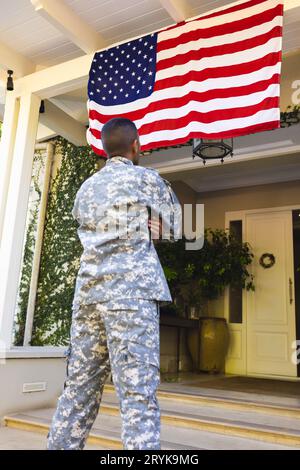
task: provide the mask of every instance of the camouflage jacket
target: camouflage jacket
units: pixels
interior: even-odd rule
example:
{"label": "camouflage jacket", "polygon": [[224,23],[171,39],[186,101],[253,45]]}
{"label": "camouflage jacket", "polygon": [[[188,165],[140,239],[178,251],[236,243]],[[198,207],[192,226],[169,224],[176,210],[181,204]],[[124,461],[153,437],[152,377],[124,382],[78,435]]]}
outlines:
{"label": "camouflage jacket", "polygon": [[79,224],[78,233],[83,249],[76,284],[74,302],[87,304],[107,301],[113,299],[138,298],[171,301],[171,296],[165,276],[149,233],[148,223],[149,209],[154,215],[159,212],[159,208],[163,203],[162,218],[164,230],[171,232],[171,239],[174,239],[174,229],[178,230],[174,221],[174,213],[181,218],[181,209],[178,201],[168,182],[160,177],[156,170],[135,165],[128,159],[118,156],[108,160],[103,168],[84,182],[77,193],[72,213]]}

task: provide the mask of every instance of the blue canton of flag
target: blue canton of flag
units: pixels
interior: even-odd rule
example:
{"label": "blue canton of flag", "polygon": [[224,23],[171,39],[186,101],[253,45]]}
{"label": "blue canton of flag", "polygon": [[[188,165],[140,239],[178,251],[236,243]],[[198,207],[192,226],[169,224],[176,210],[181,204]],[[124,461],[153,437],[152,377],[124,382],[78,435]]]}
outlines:
{"label": "blue canton of flag", "polygon": [[104,106],[118,105],[128,103],[151,95],[154,87],[156,66],[156,55],[157,33],[155,33],[106,50],[95,54],[90,72],[88,90],[89,99],[95,101]]}

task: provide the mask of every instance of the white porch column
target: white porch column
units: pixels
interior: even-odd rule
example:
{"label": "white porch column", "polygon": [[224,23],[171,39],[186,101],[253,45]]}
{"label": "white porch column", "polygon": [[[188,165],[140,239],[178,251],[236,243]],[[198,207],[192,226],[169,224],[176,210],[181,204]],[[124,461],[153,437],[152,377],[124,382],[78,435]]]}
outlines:
{"label": "white porch column", "polygon": [[32,93],[28,93],[20,97],[20,108],[14,148],[12,165],[7,198],[0,251],[0,345],[1,349],[7,349],[11,348],[14,316],[22,258],[23,244],[26,220],[29,192],[32,170],[34,150],[39,116],[40,98]]}
{"label": "white porch column", "polygon": [[8,187],[9,183],[15,140],[18,119],[19,107],[19,99],[12,93],[8,92],[6,96],[4,115],[0,145],[0,245],[1,243],[1,237],[6,204]]}

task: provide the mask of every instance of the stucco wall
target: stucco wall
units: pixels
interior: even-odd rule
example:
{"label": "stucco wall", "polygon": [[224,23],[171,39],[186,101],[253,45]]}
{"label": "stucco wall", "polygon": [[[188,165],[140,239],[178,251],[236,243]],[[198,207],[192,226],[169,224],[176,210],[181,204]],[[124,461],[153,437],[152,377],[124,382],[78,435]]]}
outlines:
{"label": "stucco wall", "polygon": [[300,181],[290,181],[292,182],[279,183],[233,189],[203,193],[198,193],[197,202],[204,204],[205,212],[205,225],[214,228],[225,228],[225,212],[230,211],[247,210],[300,204]]}
{"label": "stucco wall", "polygon": [[[65,375],[65,358],[18,358],[14,359],[6,359],[5,363],[0,364],[0,418],[9,413],[18,412],[24,410],[45,407],[54,406],[57,398],[63,387]],[[46,382],[46,391],[37,392],[23,393],[23,383],[34,383],[36,382]]]}

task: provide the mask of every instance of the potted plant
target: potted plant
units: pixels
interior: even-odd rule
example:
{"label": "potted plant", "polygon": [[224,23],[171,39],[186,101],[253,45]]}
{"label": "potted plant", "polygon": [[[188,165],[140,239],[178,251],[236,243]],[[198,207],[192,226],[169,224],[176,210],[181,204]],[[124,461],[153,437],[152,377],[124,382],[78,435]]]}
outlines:
{"label": "potted plant", "polygon": [[[248,268],[252,261],[253,257],[249,244],[240,242],[233,234],[221,229],[214,230],[207,228],[205,232],[203,249],[199,250],[185,250],[185,238],[174,243],[163,243],[156,246],[174,300],[173,311],[179,315],[189,317],[198,316],[200,320],[200,331],[190,331],[188,339],[189,346],[195,366],[203,370],[219,370],[224,362],[228,346],[228,331],[225,319],[221,315],[217,317],[212,316],[210,310],[211,302],[217,299],[224,293],[224,289],[228,286],[250,290],[254,290],[253,276],[249,272]],[[200,333],[200,342],[198,337]]]}

